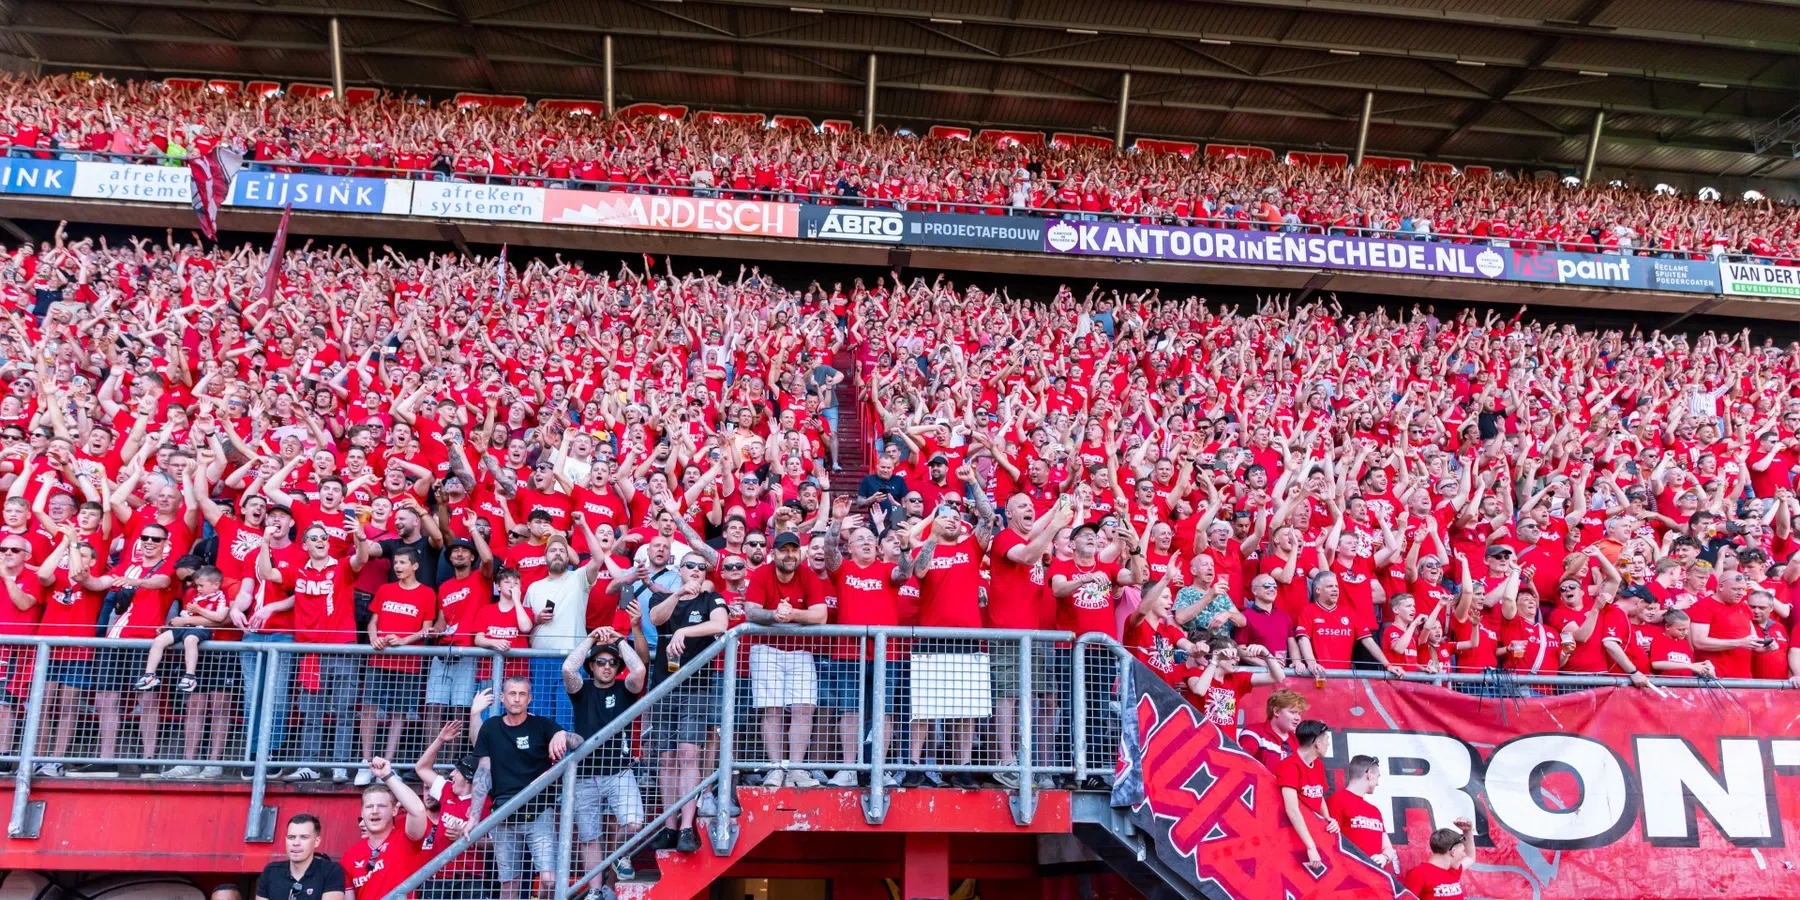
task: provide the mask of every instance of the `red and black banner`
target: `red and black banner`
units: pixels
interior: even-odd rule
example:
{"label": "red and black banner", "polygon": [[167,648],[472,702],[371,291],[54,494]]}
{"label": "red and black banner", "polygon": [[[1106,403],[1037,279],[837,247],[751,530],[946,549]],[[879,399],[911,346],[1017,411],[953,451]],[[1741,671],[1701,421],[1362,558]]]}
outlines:
{"label": "red and black banner", "polygon": [[1333,898],[1337,900],[1393,900],[1412,897],[1391,874],[1380,869],[1347,842],[1314,830],[1324,866],[1310,867],[1300,838],[1287,823],[1274,775],[1146,667],[1134,662],[1124,670],[1121,753],[1112,799],[1113,807],[1127,809],[1133,825],[1152,838],[1160,863],[1210,900],[1263,900],[1267,898]]}

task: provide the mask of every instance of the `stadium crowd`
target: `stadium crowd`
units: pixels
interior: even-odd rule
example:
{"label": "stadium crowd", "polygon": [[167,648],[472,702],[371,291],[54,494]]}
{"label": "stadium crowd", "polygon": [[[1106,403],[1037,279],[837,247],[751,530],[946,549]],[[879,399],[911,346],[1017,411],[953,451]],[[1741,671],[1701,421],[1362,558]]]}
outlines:
{"label": "stadium crowd", "polygon": [[0,149],[16,157],[109,159],[173,165],[228,141],[254,165],[281,171],[594,187],[599,189],[750,196],[990,214],[1027,213],[1201,223],[1237,228],[1307,230],[1602,252],[1656,253],[1702,257],[1724,252],[1785,261],[1800,257],[1800,214],[1788,203],[1707,200],[1618,185],[1572,186],[1546,181],[1294,166],[1262,161],[1115,151],[1109,148],[1005,146],[875,132],[819,133],[705,121],[617,120],[545,110],[462,108],[389,93],[348,107],[313,97],[250,98],[211,91],[167,89],[159,83],[67,75],[32,77],[8,75],[0,83]]}
{"label": "stadium crowd", "polygon": [[[179,731],[183,764],[149,775],[213,779],[243,768],[229,737],[266,720],[268,758],[293,761],[284,778],[387,783],[389,806],[426,807],[390,766],[409,727],[433,740],[415,771],[444,840],[512,794],[741,622],[1067,630],[1113,636],[1229,730],[1251,688],[1343,669],[1487,674],[1462,690],[1534,696],[1518,676],[1567,673],[1797,680],[1788,634],[1798,567],[1793,472],[1800,455],[1800,349],[1723,334],[1598,333],[1492,313],[1363,312],[1267,297],[1251,309],[1094,289],[1039,302],[923,277],[787,289],[763,274],[591,271],[578,261],[483,259],[307,245],[272,267],[266,252],[69,237],[60,229],[52,241],[0,254],[0,585],[0,635],[149,638],[150,646],[54,647],[48,660],[39,775],[86,756],[85,775],[136,776]],[[802,638],[754,644],[745,669],[771,786],[857,785],[866,649]],[[608,809],[626,831],[644,823],[643,790],[674,798],[696,785],[716,741],[718,668],[689,676],[644,728],[595,752],[582,810]],[[1017,785],[1017,723],[1067,715],[1054,696],[1026,700],[1001,654],[992,671],[992,719],[945,718],[897,730],[898,785]],[[1296,749],[1305,693],[1286,689],[1241,733],[1244,746],[1278,768]],[[492,849],[501,885],[544,872],[555,830],[539,815],[508,826]],[[868,413],[874,462],[856,490],[831,491],[845,401]],[[0,746],[11,752],[36,667],[29,647],[1,645]],[[420,645],[535,652],[507,663],[497,696],[482,658],[409,656]],[[367,644],[364,654],[210,652],[205,640],[277,645]],[[657,840],[682,851],[697,848],[695,802]],[[605,825],[594,811],[577,830],[596,856]],[[118,742],[131,717],[143,752]]]}

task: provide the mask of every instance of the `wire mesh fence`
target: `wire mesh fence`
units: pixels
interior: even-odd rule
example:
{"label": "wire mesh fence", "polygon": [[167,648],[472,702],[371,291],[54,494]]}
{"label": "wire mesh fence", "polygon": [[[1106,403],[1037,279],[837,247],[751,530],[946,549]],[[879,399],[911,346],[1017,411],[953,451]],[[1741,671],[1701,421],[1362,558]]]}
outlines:
{"label": "wire mesh fence", "polygon": [[[427,826],[402,871],[421,865],[417,897],[456,898],[508,896],[604,897],[654,864],[657,852],[730,852],[741,789],[860,788],[868,817],[879,821],[894,790],[996,785],[1013,792],[1015,816],[1029,822],[1037,791],[1066,786],[1101,787],[1113,771],[1119,736],[1123,649],[1105,636],[981,630],[744,625],[685,653],[610,636],[565,651],[329,645],[270,640],[232,642],[0,637],[0,765],[15,767],[12,835],[31,836],[28,800],[33,779],[77,778],[244,779],[252,784],[250,840],[272,840],[272,822],[258,829],[255,815],[270,784],[403,784]],[[1520,679],[1576,689],[1623,682],[1607,676]],[[528,766],[493,765],[526,738],[536,739]],[[1659,678],[1666,686],[1787,687],[1786,682],[1695,682]],[[393,760],[399,782],[378,778],[369,760]],[[1406,679],[1448,685],[1482,676],[1438,675]],[[372,881],[377,896],[399,879]]]}

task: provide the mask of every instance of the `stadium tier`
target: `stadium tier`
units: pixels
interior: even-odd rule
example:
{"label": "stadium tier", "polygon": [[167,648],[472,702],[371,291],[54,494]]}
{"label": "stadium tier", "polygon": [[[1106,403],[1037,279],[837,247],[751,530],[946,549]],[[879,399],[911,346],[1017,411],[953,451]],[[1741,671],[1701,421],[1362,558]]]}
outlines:
{"label": "stadium tier", "polygon": [[[835,895],[943,896],[967,878],[989,894],[1266,897],[1287,884],[1318,895],[1393,898],[1460,885],[1488,897],[1761,896],[1771,876],[1738,846],[1785,867],[1783,778],[1799,762],[1791,724],[1800,657],[1792,647],[1800,347],[1733,333],[1597,332],[1500,312],[1364,311],[1273,296],[1248,307],[1099,289],[1028,301],[998,289],[900,275],[790,286],[756,269],[709,273],[545,260],[311,245],[297,251],[71,236],[60,227],[49,241],[4,248],[0,541],[1,759],[13,767],[8,869],[182,871],[206,888],[261,868],[260,896],[342,883],[356,897],[695,897],[752,879],[830,879]],[[1558,871],[1471,861],[1536,858],[1554,849]],[[1648,852],[1685,874],[1626,873]]]}

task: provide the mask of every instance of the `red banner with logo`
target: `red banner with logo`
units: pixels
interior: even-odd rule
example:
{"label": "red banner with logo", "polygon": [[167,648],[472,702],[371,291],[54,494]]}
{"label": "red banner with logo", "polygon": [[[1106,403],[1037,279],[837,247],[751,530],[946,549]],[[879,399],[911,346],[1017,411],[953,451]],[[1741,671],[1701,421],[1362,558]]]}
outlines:
{"label": "red banner with logo", "polygon": [[[1332,790],[1342,786],[1342,767],[1356,754],[1381,759],[1381,784],[1370,800],[1385,814],[1403,869],[1423,860],[1428,832],[1466,816],[1477,822],[1478,862],[1464,879],[1468,897],[1592,900],[1652,898],[1800,898],[1800,712],[1800,691],[1606,688],[1532,699],[1491,699],[1423,685],[1362,681],[1331,681],[1324,689],[1287,682],[1312,703],[1306,717],[1323,719],[1333,727]],[[1266,691],[1259,691],[1243,702],[1248,721],[1262,720]]]}
{"label": "red banner with logo", "polygon": [[545,203],[545,221],[549,223],[635,229],[690,232],[738,236],[795,237],[799,235],[799,205],[788,203],[562,189],[547,189]]}

